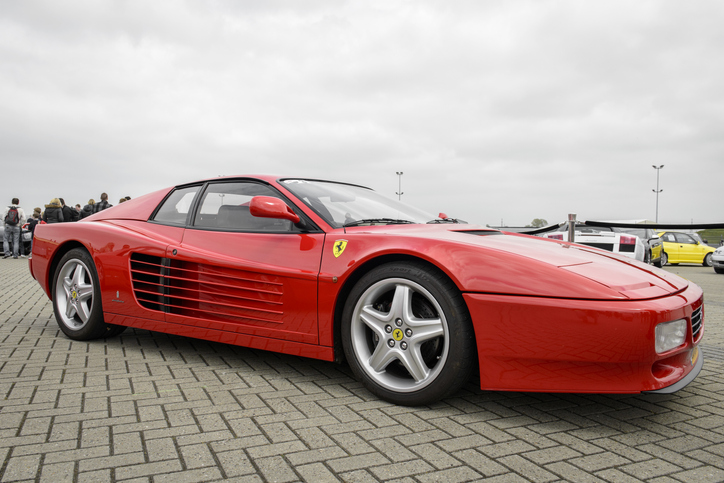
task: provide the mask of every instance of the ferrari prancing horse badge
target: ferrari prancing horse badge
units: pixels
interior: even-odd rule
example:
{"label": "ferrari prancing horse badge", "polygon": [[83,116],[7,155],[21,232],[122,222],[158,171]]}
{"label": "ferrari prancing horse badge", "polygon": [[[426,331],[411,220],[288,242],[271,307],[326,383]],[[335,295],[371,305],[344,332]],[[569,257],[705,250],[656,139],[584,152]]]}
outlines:
{"label": "ferrari prancing horse badge", "polygon": [[336,258],[340,256],[344,251],[347,245],[347,240],[338,240],[334,242],[333,251],[333,253]]}

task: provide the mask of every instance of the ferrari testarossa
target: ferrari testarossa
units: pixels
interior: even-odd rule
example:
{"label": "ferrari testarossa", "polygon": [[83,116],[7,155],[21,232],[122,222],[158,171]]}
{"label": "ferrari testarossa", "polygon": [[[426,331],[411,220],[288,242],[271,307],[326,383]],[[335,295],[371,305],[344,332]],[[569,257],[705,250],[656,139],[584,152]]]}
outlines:
{"label": "ferrari testarossa", "polygon": [[427,214],[361,186],[319,180],[265,176],[241,176],[209,179],[168,188],[120,204],[75,223],[38,225],[29,269],[52,301],[59,328],[72,340],[87,340],[120,334],[127,326],[330,361],[347,361],[356,377],[375,395],[400,405],[428,404],[455,392],[478,370],[482,390],[599,393],[675,392],[691,382],[704,364],[697,345],[703,337],[703,292],[698,286],[660,269],[592,247],[493,230]]}

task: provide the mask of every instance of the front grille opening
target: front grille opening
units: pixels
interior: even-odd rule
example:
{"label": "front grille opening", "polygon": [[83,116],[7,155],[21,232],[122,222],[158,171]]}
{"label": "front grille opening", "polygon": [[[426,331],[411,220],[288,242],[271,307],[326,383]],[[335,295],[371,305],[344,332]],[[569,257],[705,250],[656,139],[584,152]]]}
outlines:
{"label": "front grille opening", "polygon": [[703,305],[695,310],[692,314],[691,318],[692,336],[693,341],[696,342],[700,335],[703,324]]}

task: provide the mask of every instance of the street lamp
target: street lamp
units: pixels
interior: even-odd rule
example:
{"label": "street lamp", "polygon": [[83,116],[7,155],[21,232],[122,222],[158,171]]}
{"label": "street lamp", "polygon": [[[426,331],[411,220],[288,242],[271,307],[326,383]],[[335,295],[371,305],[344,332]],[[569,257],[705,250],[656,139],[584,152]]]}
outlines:
{"label": "street lamp", "polygon": [[651,190],[656,193],[656,215],[655,222],[658,223],[658,213],[659,197],[659,193],[663,191],[663,189],[659,189],[659,174],[660,170],[665,166],[663,165],[658,166],[652,165],[652,167],[656,170],[657,176],[657,186],[656,190]]}
{"label": "street lamp", "polygon": [[400,200],[403,193],[401,190],[401,177],[403,174],[404,173],[400,171],[395,173],[398,175],[398,192],[395,193],[398,195],[398,200]]}

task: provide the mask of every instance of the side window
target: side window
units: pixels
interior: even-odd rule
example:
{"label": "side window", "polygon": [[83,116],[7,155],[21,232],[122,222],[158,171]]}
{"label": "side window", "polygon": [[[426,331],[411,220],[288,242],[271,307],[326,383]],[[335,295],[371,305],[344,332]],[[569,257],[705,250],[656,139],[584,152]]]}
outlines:
{"label": "side window", "polygon": [[200,186],[194,186],[176,190],[166,199],[153,218],[153,220],[162,223],[176,225],[185,225],[188,214],[195,196]]}
{"label": "side window", "polygon": [[663,240],[667,242],[675,242],[675,240],[674,235],[670,233],[666,233],[663,237]]}
{"label": "side window", "polygon": [[280,198],[279,194],[267,185],[251,182],[221,182],[209,184],[203,195],[193,223],[195,227],[233,231],[260,232],[291,232],[296,231],[291,221],[256,217],[252,216],[249,210],[251,199],[256,196],[268,196]]}
{"label": "side window", "polygon": [[694,239],[688,235],[681,233],[676,233],[675,236],[676,236],[676,240],[678,243],[685,244],[694,244],[696,243]]}

